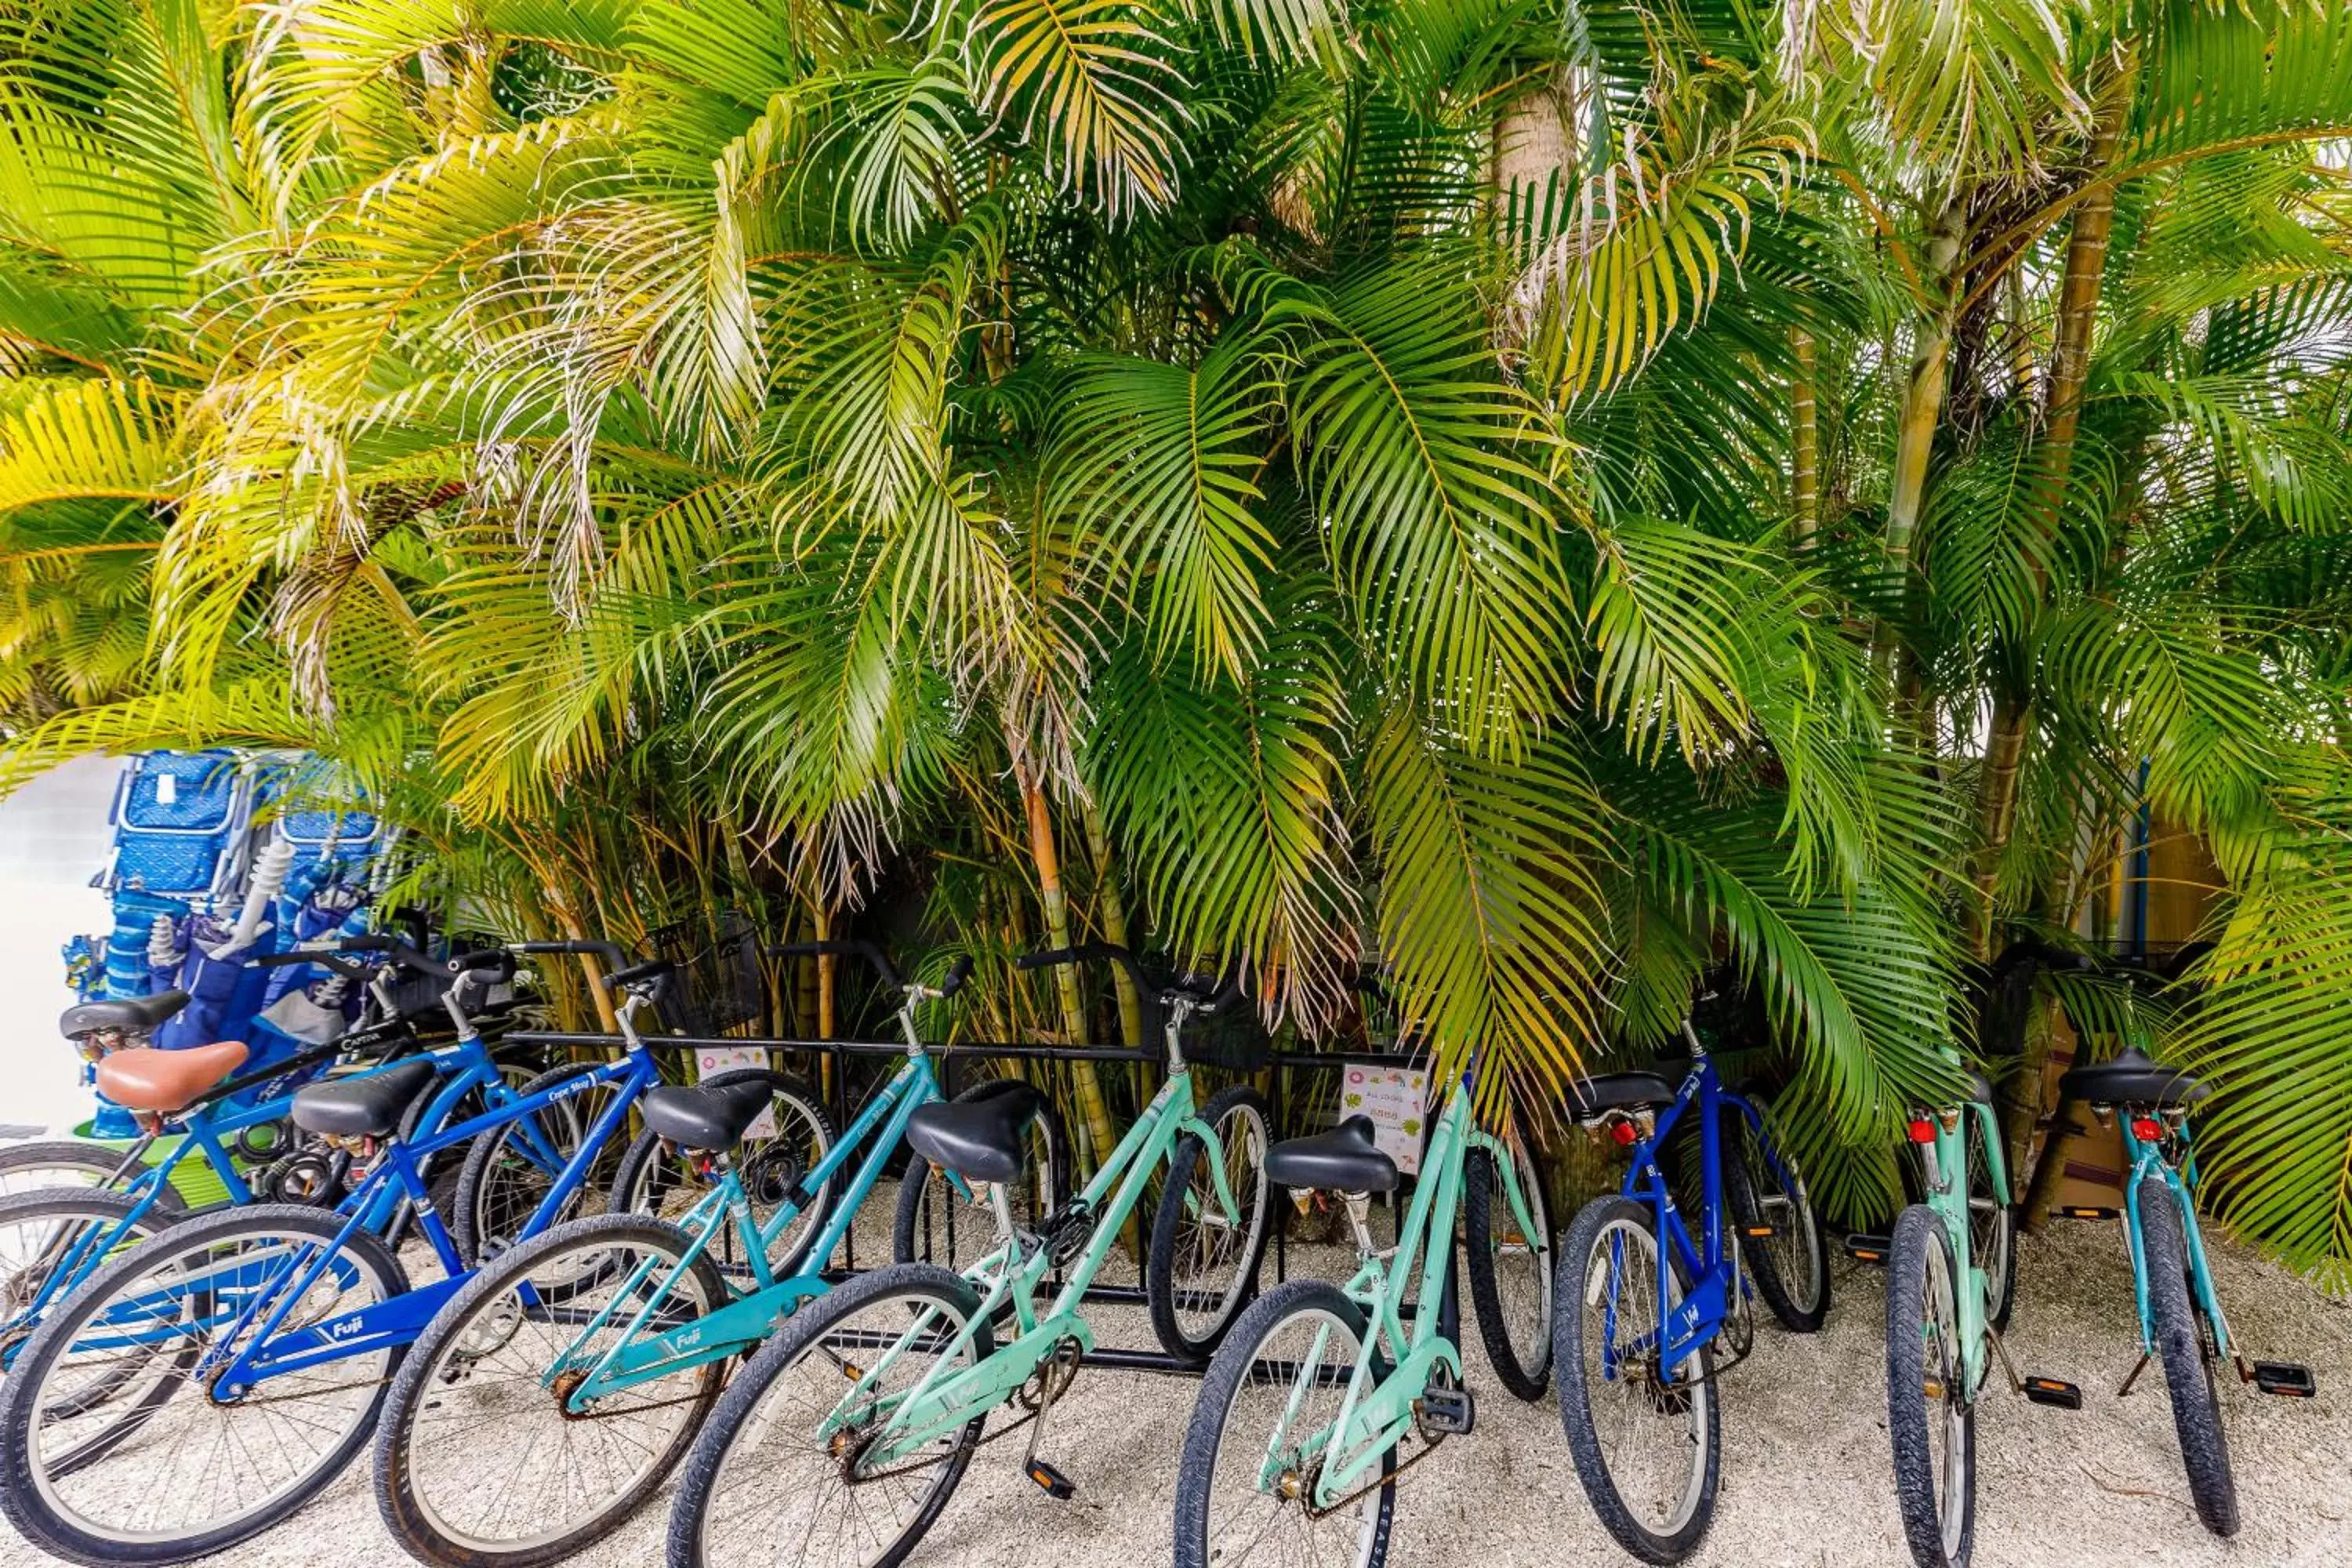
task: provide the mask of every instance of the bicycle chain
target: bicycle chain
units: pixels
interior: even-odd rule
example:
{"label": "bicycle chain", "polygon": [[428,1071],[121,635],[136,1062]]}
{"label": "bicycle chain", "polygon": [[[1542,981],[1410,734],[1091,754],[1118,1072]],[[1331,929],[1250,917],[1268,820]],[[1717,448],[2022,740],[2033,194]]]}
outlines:
{"label": "bicycle chain", "polygon": [[[1028,1413],[982,1437],[971,1446],[973,1453],[1030,1426],[1073,1381],[1082,1363],[1075,1359],[1065,1361],[1059,1346],[1016,1394],[1016,1399],[1028,1407]],[[853,1485],[859,1485],[931,1468],[940,1461],[933,1458],[880,1471],[845,1477]],[[1057,1366],[1067,1366],[1057,1387],[1046,1393],[1046,1384]]]}
{"label": "bicycle chain", "polygon": [[1422,1460],[1436,1451],[1447,1435],[1441,1434],[1433,1439],[1423,1434],[1424,1447],[1377,1479],[1320,1508],[1309,1504],[1303,1507],[1304,1516],[1310,1520],[1320,1520],[1337,1512],[1364,1497],[1390,1486]]}

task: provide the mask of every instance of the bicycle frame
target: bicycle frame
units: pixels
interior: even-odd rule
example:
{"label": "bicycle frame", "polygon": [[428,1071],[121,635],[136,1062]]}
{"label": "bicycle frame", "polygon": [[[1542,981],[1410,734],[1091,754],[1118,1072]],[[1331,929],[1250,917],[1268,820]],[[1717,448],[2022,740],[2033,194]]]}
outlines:
{"label": "bicycle frame", "polygon": [[[1029,1248],[1017,1235],[966,1271],[966,1278],[985,1285],[981,1309],[958,1330],[937,1364],[914,1387],[885,1402],[872,1399],[874,1386],[908,1345],[934,1339],[934,1310],[928,1310],[854,1384],[820,1431],[830,1436],[851,1409],[888,1411],[888,1429],[870,1445],[866,1462],[885,1467],[1011,1398],[1066,1343],[1076,1342],[1082,1355],[1096,1349],[1094,1337],[1082,1314],[1083,1300],[1153,1174],[1169,1159],[1179,1139],[1189,1133],[1202,1140],[1219,1202],[1229,1223],[1239,1223],[1241,1211],[1227,1180],[1222,1142],[1197,1113],[1190,1071],[1174,1047],[1183,1012],[1169,1026],[1171,1065],[1168,1079],[1075,1201],[1094,1215],[1094,1232],[1045,1313],[1037,1313],[1034,1297],[1054,1266],[1045,1247]],[[1016,1335],[974,1365],[954,1372],[949,1366],[981,1324],[992,1322],[1009,1300],[1015,1316]]]}
{"label": "bicycle frame", "polygon": [[2226,1357],[2235,1354],[2204,1249],[2194,1199],[2197,1174],[2195,1155],[2184,1117],[2172,1121],[2172,1130],[2180,1141],[2184,1163],[2178,1168],[2166,1154],[2162,1140],[2142,1140],[2132,1128],[2133,1116],[2119,1117],[2131,1167],[2125,1189],[2126,1230],[2133,1272],[2136,1307],[2144,1354],[2157,1354],[2140,1205],[2141,1182],[2149,1174],[2158,1175],[2177,1204],[2181,1221],[2192,1294],[2214,1332],[2217,1354]]}
{"label": "bicycle frame", "polygon": [[1918,1144],[1923,1163],[1925,1202],[1942,1223],[1953,1253],[1958,1321],[1956,1325],[1969,1398],[1975,1399],[1990,1375],[1992,1359],[1989,1288],[1982,1264],[1973,1257],[1969,1203],[1969,1154],[1966,1123],[1971,1116],[1979,1121],[1996,1203],[2007,1205],[2009,1189],[2004,1144],[1992,1105],[1975,1099],[1938,1109],[1930,1119],[1936,1131],[1932,1142]]}
{"label": "bicycle frame", "polygon": [[[914,1110],[941,1097],[929,1053],[916,1042],[910,1012],[902,1015],[909,1044],[908,1056],[893,1078],[870,1098],[853,1124],[765,1224],[757,1224],[733,1168],[678,1223],[691,1239],[685,1254],[653,1295],[636,1310],[617,1342],[599,1356],[567,1398],[567,1408],[583,1413],[593,1402],[636,1384],[752,1349],[802,1304],[831,1289],[822,1271],[880,1177]],[[751,1289],[723,1308],[651,1334],[676,1282],[730,1226],[740,1239],[755,1280]],[[868,1149],[864,1161],[808,1254],[814,1266],[797,1276],[778,1279],[769,1266],[766,1248],[802,1211],[801,1198],[823,1187],[862,1145]],[[605,1329],[621,1302],[632,1298],[659,1263],[647,1257],[541,1377],[542,1387],[579,1366],[579,1348]]]}

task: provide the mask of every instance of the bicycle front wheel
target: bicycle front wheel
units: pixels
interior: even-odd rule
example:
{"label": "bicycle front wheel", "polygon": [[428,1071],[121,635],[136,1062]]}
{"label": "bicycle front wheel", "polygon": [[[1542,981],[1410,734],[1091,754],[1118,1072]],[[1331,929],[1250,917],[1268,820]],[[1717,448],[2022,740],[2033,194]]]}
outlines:
{"label": "bicycle front wheel", "polygon": [[1176,1142],[1150,1236],[1146,1290],[1153,1330],[1170,1354],[1196,1366],[1211,1357],[1237,1315],[1255,1294],[1259,1266],[1269,1237],[1266,1153],[1271,1142],[1269,1107],[1256,1090],[1238,1086],[1221,1090],[1202,1110],[1200,1118],[1220,1142],[1224,1179],[1238,1213],[1227,1216],[1204,1142],[1189,1134]]}
{"label": "bicycle front wheel", "polygon": [[2159,1175],[2143,1177],[2138,1191],[2139,1225],[2157,1352],[2161,1361],[2183,1459],[2200,1519],[2210,1531],[2224,1538],[2237,1533],[2241,1523],[2231,1467],[2220,1415],[2212,1369],[2219,1354],[2197,1305],[2189,1277],[2184,1230],[2173,1192]]}
{"label": "bicycle front wheel", "polygon": [[[384,1244],[363,1230],[337,1244],[342,1216],[300,1205],[256,1205],[183,1221],[95,1272],[36,1330],[0,1394],[0,1507],[21,1534],[51,1553],[89,1565],[173,1563],[235,1546],[293,1514],[332,1480],[368,1438],[402,1351],[396,1347],[343,1355],[269,1378],[234,1398],[216,1395],[217,1378],[278,1306],[291,1301],[270,1346],[302,1348],[307,1331],[403,1293],[407,1280]],[[315,1268],[316,1276],[298,1298],[292,1290]]]}
{"label": "bicycle front wheel", "polygon": [[[1395,1447],[1382,1453],[1373,1472],[1318,1510],[1315,1500],[1353,1369],[1364,1352],[1368,1327],[1361,1309],[1327,1281],[1294,1279],[1265,1293],[1241,1316],[1205,1374],[1180,1458],[1175,1520],[1176,1568],[1203,1568],[1245,1562],[1271,1568],[1379,1568],[1387,1557],[1394,1502]],[[1385,1376],[1387,1366],[1376,1357],[1372,1373]]]}
{"label": "bicycle front wheel", "polygon": [[635,1343],[697,1321],[730,1299],[718,1270],[675,1226],[637,1215],[603,1215],[560,1226],[510,1250],[482,1269],[433,1320],[394,1382],[379,1427],[375,1468],[376,1499],[387,1529],[422,1561],[461,1568],[535,1568],[587,1547],[627,1521],[682,1458],[725,1384],[725,1362],[717,1358],[641,1381],[576,1408],[569,1399],[582,1378],[635,1328]]}
{"label": "bicycle front wheel", "polygon": [[1498,1379],[1517,1397],[1529,1402],[1541,1398],[1549,1385],[1552,1356],[1552,1296],[1554,1264],[1551,1228],[1542,1172],[1523,1144],[1509,1143],[1514,1179],[1533,1222],[1533,1234],[1524,1234],[1492,1156],[1474,1150],[1466,1162],[1464,1204],[1466,1278],[1481,1338]]}
{"label": "bicycle front wheel", "polygon": [[1676,1258],[1661,1298],[1657,1219],[1652,1208],[1625,1197],[1602,1197],[1582,1209],[1564,1239],[1554,1290],[1554,1352],[1562,1425],[1580,1481],[1602,1524],[1625,1550],[1648,1563],[1677,1563],[1697,1546],[1709,1526],[1720,1470],[1720,1419],[1713,1388],[1711,1344],[1688,1353],[1669,1373],[1661,1352],[1667,1315],[1688,1286]]}
{"label": "bicycle front wheel", "polygon": [[1960,1335],[1958,1288],[1952,1247],[1941,1217],[1926,1205],[1913,1205],[1899,1215],[1889,1245],[1886,1350],[1888,1422],[1898,1507],[1913,1557],[1921,1568],[1962,1568],[1972,1550],[1974,1518],[1974,1408]]}
{"label": "bicycle front wheel", "polygon": [[902,1263],[863,1275],[804,1307],[741,1369],[694,1445],[674,1500],[667,1538],[668,1568],[761,1568],[817,1557],[838,1567],[887,1568],[904,1560],[939,1515],[964,1473],[986,1420],[985,1411],[908,1453],[888,1453],[890,1412],[928,1377],[975,1365],[993,1352],[993,1337],[971,1284],[938,1266]]}
{"label": "bicycle front wheel", "polygon": [[45,1313],[61,1303],[74,1287],[116,1256],[157,1234],[180,1214],[157,1204],[133,1220],[134,1200],[121,1194],[89,1186],[39,1189],[0,1196],[0,1371],[9,1367]]}

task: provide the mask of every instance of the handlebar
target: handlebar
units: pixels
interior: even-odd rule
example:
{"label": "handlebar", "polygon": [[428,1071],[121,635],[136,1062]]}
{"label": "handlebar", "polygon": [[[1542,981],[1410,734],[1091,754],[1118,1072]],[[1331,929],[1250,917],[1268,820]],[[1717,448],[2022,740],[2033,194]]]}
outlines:
{"label": "handlebar", "polygon": [[1186,974],[1167,983],[1153,983],[1135,954],[1124,947],[1106,942],[1092,942],[1024,955],[1015,959],[1016,967],[1024,970],[1060,966],[1092,960],[1117,963],[1127,972],[1141,994],[1162,1003],[1181,997],[1192,1001],[1194,1013],[1205,1016],[1217,1012],[1242,994],[1242,965],[1234,965],[1221,984],[1215,978]]}
{"label": "handlebar", "polygon": [[770,945],[764,951],[771,957],[847,956],[863,958],[874,968],[886,985],[893,989],[903,989],[905,984],[886,954],[874,943],[855,940],[829,940],[825,941]]}
{"label": "handlebar", "polygon": [[508,951],[516,953],[562,953],[586,955],[600,958],[607,973],[625,967],[628,962],[627,955],[616,944],[607,942],[574,940],[571,941],[525,942],[509,944]]}

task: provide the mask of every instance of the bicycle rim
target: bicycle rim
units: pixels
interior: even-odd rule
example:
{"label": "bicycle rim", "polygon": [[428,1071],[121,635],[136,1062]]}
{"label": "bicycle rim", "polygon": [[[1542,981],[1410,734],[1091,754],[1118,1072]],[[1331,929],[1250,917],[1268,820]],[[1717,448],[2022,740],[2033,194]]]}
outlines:
{"label": "bicycle rim", "polygon": [[1760,1136],[1741,1122],[1736,1140],[1749,1189],[1758,1206],[1758,1223],[1770,1227],[1770,1236],[1742,1241],[1743,1248],[1761,1246],[1790,1303],[1801,1313],[1818,1310],[1826,1284],[1825,1253],[1819,1241],[1818,1224],[1801,1174],[1784,1155],[1777,1172]]}
{"label": "bicycle rim", "polygon": [[1707,1419],[1713,1391],[1696,1352],[1675,1368],[1671,1387],[1662,1383],[1658,1345],[1667,1310],[1681,1298],[1681,1287],[1669,1269],[1668,1300],[1659,1300],[1657,1238],[1645,1222],[1624,1214],[1604,1222],[1580,1266],[1580,1287],[1570,1308],[1581,1316],[1580,1365],[1558,1370],[1581,1379],[1601,1458],[1620,1500],[1635,1522],[1653,1536],[1674,1537],[1695,1520],[1706,1493]]}
{"label": "bicycle rim", "polygon": [[1191,1163],[1164,1288],[1176,1328],[1185,1341],[1197,1344],[1212,1341],[1239,1310],[1268,1215],[1265,1157],[1269,1141],[1266,1122],[1256,1104],[1236,1100],[1210,1125],[1220,1143],[1224,1178],[1239,1213],[1237,1218],[1227,1218],[1207,1147],[1202,1146]]}
{"label": "bicycle rim", "polygon": [[[1552,1295],[1554,1284],[1553,1236],[1525,1236],[1511,1205],[1499,1168],[1490,1171],[1486,1212],[1486,1236],[1472,1240],[1485,1245],[1502,1318],[1500,1327],[1519,1369],[1542,1369],[1548,1365],[1551,1346]],[[1548,1206],[1541,1176],[1525,1148],[1515,1139],[1507,1142],[1514,1178],[1539,1231],[1548,1228]]]}

